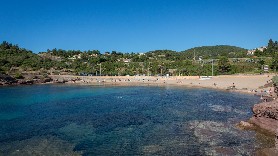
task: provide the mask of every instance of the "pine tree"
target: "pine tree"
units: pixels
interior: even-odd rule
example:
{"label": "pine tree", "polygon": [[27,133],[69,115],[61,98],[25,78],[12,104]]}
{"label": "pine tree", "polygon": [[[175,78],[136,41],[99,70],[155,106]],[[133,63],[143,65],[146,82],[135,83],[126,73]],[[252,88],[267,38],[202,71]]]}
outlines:
{"label": "pine tree", "polygon": [[218,64],[218,68],[219,72],[223,74],[226,73],[230,72],[231,70],[231,63],[230,65],[229,61],[227,57],[221,57],[219,60]]}

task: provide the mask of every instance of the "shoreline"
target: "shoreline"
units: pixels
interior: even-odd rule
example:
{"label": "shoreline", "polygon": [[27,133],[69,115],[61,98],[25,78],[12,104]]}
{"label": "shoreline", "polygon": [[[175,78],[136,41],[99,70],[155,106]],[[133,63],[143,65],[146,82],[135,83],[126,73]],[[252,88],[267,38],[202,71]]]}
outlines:
{"label": "shoreline", "polygon": [[[131,87],[135,86],[150,87],[168,87],[166,86],[174,87],[194,89],[208,89],[220,91],[226,92],[237,93],[251,95],[258,96],[260,96],[252,92],[249,92],[241,90],[232,90],[217,88],[203,86],[191,85],[185,85],[167,84],[160,84],[146,83],[134,84],[136,83],[130,84],[124,84],[106,83],[70,83],[63,83],[65,84],[57,83],[47,83],[47,84],[44,85],[50,84],[70,85],[79,86],[96,86],[121,87]],[[37,85],[43,85],[45,84],[34,84]]]}
{"label": "shoreline", "polygon": [[242,93],[246,94],[263,95],[272,95],[273,91],[273,86],[266,86],[266,84],[270,84],[273,74],[269,74],[267,75],[231,75],[215,76],[211,78],[207,79],[201,79],[197,76],[180,76],[166,77],[144,76],[82,76],[60,75],[49,75],[54,81],[61,82],[67,84],[95,85],[101,85],[124,86],[175,86],[191,88],[206,88],[219,90],[224,91],[229,91]]}
{"label": "shoreline", "polygon": [[[82,85],[94,85],[98,86],[102,85],[107,86],[173,86],[191,88],[202,88],[213,89],[221,91],[236,92],[244,94],[249,94],[253,95],[266,96],[264,95],[272,96],[274,91],[273,86],[269,85],[274,74],[268,74],[266,75],[223,75],[210,77],[206,77],[203,79],[198,76],[173,76],[169,77],[153,76],[85,76],[63,75],[51,75],[47,76],[52,80],[47,82],[41,83],[37,81],[33,81],[33,83],[29,84],[24,84],[16,83],[5,85],[0,85],[0,87],[11,86],[24,86],[29,85],[52,84],[59,84]],[[29,79],[25,81],[30,81]]]}

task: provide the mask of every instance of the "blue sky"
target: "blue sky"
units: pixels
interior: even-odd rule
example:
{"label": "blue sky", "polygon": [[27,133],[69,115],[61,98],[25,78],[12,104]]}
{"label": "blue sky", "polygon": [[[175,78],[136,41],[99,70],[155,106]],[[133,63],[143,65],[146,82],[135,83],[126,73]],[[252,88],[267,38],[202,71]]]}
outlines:
{"label": "blue sky", "polygon": [[35,52],[45,51],[53,48],[83,50],[91,50],[96,49],[102,52],[115,50],[122,52],[144,52],[161,49],[169,49],[179,51],[185,50],[196,46],[215,45],[233,45],[249,49],[261,46],[266,45],[269,39],[278,40],[278,0],[0,0],[1,5],[0,10],[0,41],[8,41]]}

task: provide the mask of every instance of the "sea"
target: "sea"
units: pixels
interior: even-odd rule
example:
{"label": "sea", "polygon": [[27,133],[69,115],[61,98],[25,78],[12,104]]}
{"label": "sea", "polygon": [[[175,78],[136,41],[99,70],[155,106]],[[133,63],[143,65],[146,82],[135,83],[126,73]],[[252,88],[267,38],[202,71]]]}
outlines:
{"label": "sea", "polygon": [[186,155],[254,155],[257,150],[270,147],[274,144],[270,137],[258,132],[250,130],[241,130],[235,125],[242,120],[247,121],[252,115],[251,107],[255,104],[260,102],[260,97],[239,93],[200,88],[190,88],[170,86],[89,86],[67,85],[34,85],[26,86],[0,87],[0,156],[17,155],[21,156],[36,155],[57,155],[110,156],[121,155],[125,156],[142,155],[167,155],[171,156]]}

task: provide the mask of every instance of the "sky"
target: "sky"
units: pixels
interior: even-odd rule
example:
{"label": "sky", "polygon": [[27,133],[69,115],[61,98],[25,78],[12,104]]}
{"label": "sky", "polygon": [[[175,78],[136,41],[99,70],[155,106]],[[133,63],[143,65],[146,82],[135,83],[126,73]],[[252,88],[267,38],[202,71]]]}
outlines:
{"label": "sky", "polygon": [[0,42],[6,41],[17,44],[21,47],[31,50],[36,53],[55,48],[69,50],[100,50],[102,53],[108,51],[129,52],[145,52],[155,50],[168,49],[177,51],[181,51],[198,46],[229,45],[237,46],[250,49],[266,45],[269,39],[278,40],[278,0],[0,0]]}

